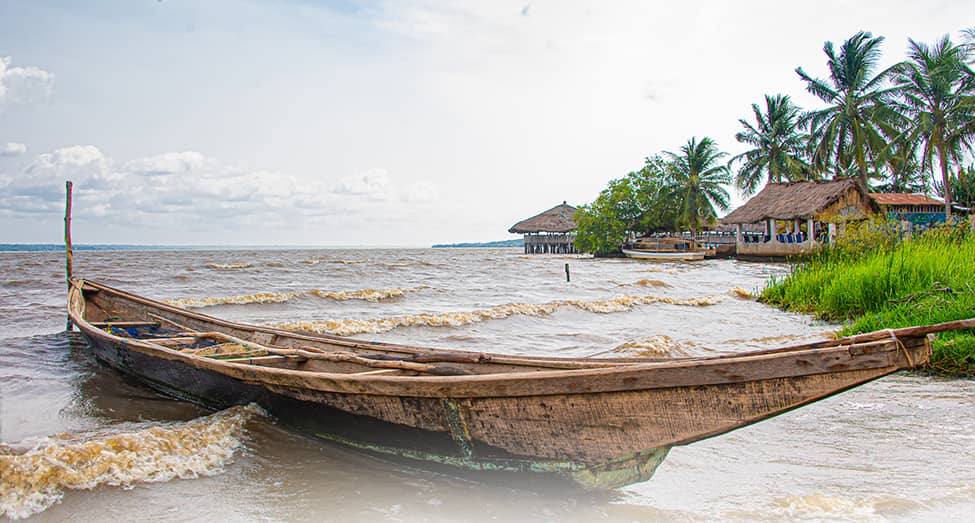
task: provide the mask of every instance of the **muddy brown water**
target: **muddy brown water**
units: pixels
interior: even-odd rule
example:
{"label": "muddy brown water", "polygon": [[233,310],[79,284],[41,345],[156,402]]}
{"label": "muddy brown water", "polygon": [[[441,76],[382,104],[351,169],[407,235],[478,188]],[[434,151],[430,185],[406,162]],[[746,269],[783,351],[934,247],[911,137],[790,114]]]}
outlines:
{"label": "muddy brown water", "polygon": [[[975,382],[898,374],[730,434],[674,449],[651,481],[593,496],[549,488],[478,482],[380,461],[286,430],[254,405],[215,413],[161,396],[94,361],[80,336],[64,332],[63,257],[58,253],[0,253],[0,510],[5,516],[40,521],[178,520],[185,521],[769,521],[966,521],[975,513]],[[77,252],[75,274],[224,318],[262,324],[288,324],[366,338],[456,349],[542,355],[705,355],[771,347],[820,338],[837,327],[767,307],[744,297],[770,278],[786,274],[789,266],[717,260],[691,263],[660,263],[550,256],[527,257],[511,249],[323,250],[266,250]],[[565,282],[564,264],[571,266],[572,283]]]}

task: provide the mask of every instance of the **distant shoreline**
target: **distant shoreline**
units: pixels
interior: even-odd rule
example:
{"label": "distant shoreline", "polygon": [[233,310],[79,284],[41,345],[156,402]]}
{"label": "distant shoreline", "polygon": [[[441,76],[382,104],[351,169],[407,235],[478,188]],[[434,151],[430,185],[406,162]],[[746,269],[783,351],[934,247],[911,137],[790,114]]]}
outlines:
{"label": "distant shoreline", "polygon": [[[522,248],[525,242],[521,237],[516,239],[476,243],[435,244],[430,247],[418,246],[339,245],[177,245],[102,244],[73,244],[73,251],[199,251],[212,250],[216,251],[237,250],[300,250],[333,249],[415,249],[438,248]],[[25,243],[0,243],[0,252],[63,252],[66,247],[62,244],[39,243],[35,244]]]}
{"label": "distant shoreline", "polygon": [[[190,249],[201,250],[208,248],[217,248],[216,246],[208,247],[178,246],[133,245],[121,244],[117,245],[111,244],[77,244],[72,246],[74,251],[122,251],[145,250],[188,250]],[[0,252],[49,252],[64,251],[66,247],[62,244],[0,244]]]}
{"label": "distant shoreline", "polygon": [[433,245],[432,248],[509,248],[522,248],[524,245],[524,241],[521,237],[516,239],[506,240],[488,242],[474,243],[476,242],[468,243],[440,244]]}
{"label": "distant shoreline", "polygon": [[[201,251],[212,250],[216,251],[239,250],[314,250],[337,249],[424,249],[428,247],[420,246],[377,246],[373,245],[325,246],[279,245],[145,245],[123,244],[74,244],[73,251]],[[0,252],[63,252],[66,247],[62,244],[0,244]]]}

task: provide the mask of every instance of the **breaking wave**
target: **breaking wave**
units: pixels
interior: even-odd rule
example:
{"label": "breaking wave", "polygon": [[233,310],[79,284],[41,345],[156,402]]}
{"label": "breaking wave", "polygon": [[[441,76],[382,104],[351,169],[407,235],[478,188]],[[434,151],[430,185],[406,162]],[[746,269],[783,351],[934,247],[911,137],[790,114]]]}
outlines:
{"label": "breaking wave", "polygon": [[637,285],[645,286],[664,287],[669,287],[671,286],[662,281],[653,279],[648,279],[644,278],[634,283]]}
{"label": "breaking wave", "polygon": [[208,263],[206,266],[213,269],[235,269],[248,268],[252,266],[250,263],[239,262],[237,263]]}
{"label": "breaking wave", "polygon": [[0,514],[15,519],[24,518],[42,511],[59,501],[65,489],[91,489],[100,485],[129,487],[138,482],[164,482],[175,478],[188,479],[220,473],[239,447],[248,421],[264,413],[260,407],[252,404],[245,407],[234,407],[186,422],[150,426],[120,433],[61,434],[40,439],[28,450],[19,452],[9,447],[0,446]]}
{"label": "breaking wave", "polygon": [[819,494],[808,494],[804,495],[789,495],[773,501],[785,519],[794,520],[822,521],[827,520],[882,521],[888,520],[876,511],[878,506],[892,498],[869,498],[861,499],[831,495]]}
{"label": "breaking wave", "polygon": [[369,263],[369,260],[361,259],[343,260],[345,259],[326,259],[321,261],[325,261],[331,263],[343,265],[349,265],[364,264]]}
{"label": "breaking wave", "polygon": [[313,290],[309,293],[319,297],[342,301],[349,300],[362,300],[374,302],[401,297],[407,293],[425,289],[430,287],[422,286],[417,287],[407,288],[373,289],[369,289],[346,291],[330,291]]}
{"label": "breaking wave", "polygon": [[630,340],[612,349],[613,353],[622,353],[629,355],[644,357],[677,356],[688,356],[689,354],[683,347],[681,343],[674,340],[670,337],[666,335],[654,335]]}
{"label": "breaking wave", "polygon": [[502,319],[517,315],[532,316],[550,315],[560,308],[573,307],[595,313],[610,313],[627,311],[637,306],[658,303],[689,306],[707,306],[716,304],[723,300],[723,296],[708,296],[689,298],[679,298],[625,295],[605,300],[586,301],[578,300],[562,300],[539,304],[511,303],[480,310],[439,313],[424,313],[384,318],[362,319],[330,319],[307,322],[303,321],[276,323],[271,326],[284,329],[341,335],[352,335],[368,333],[376,334],[402,327],[416,326],[449,327],[459,326],[486,321]]}
{"label": "breaking wave", "polygon": [[729,291],[730,296],[731,295],[742,299],[746,299],[750,300],[755,298],[754,294],[747,290],[739,286],[736,286]]}
{"label": "breaking wave", "polygon": [[164,300],[165,303],[182,308],[203,308],[212,306],[234,304],[242,305],[247,304],[279,303],[302,297],[313,296],[340,301],[353,300],[361,300],[375,302],[401,297],[407,293],[423,289],[428,287],[415,287],[411,288],[368,289],[345,291],[325,291],[316,289],[309,291],[273,293],[257,293],[239,296],[223,297],[184,298]]}

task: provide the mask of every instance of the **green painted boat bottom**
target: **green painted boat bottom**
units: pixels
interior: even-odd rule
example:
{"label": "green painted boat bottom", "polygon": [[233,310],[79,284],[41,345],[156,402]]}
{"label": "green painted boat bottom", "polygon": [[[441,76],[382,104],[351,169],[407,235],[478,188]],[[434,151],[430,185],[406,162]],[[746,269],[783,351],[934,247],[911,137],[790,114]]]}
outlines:
{"label": "green painted boat bottom", "polygon": [[477,471],[555,474],[571,481],[584,490],[607,490],[648,480],[666,457],[671,447],[661,447],[648,449],[614,460],[598,464],[592,464],[572,461],[517,459],[479,459],[472,456],[443,455],[414,450],[354,441],[335,435],[316,433],[316,437],[362,451],[440,465],[445,465],[472,471]]}

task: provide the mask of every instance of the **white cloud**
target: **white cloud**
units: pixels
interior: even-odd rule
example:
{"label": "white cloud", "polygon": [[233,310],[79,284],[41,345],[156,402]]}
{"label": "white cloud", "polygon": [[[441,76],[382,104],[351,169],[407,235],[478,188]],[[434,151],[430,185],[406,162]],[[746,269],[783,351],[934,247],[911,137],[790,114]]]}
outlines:
{"label": "white cloud", "polygon": [[197,152],[189,151],[175,153],[167,153],[131,161],[125,164],[124,170],[135,173],[150,175],[165,175],[185,173],[202,169],[206,164],[208,160],[205,156]]}
{"label": "white cloud", "polygon": [[111,194],[115,182],[119,179],[119,175],[113,171],[111,159],[102,154],[100,150],[92,146],[73,146],[38,155],[24,168],[18,172],[0,172],[0,216],[23,215],[32,216],[49,212],[58,209],[63,205],[65,180],[71,180],[91,191],[97,191],[100,196],[92,201],[88,209],[96,209],[104,204],[102,195]]}
{"label": "white cloud", "polygon": [[73,146],[57,149],[51,152],[38,155],[26,169],[26,174],[33,175],[20,180],[21,185],[35,182],[48,183],[52,182],[59,183],[69,179],[83,183],[95,189],[110,189],[124,178],[122,174],[115,170],[112,159],[103,154],[97,147],[88,145],[84,146]]}
{"label": "white cloud", "polygon": [[118,163],[90,144],[62,148],[38,155],[19,171],[0,174],[0,216],[24,218],[60,213],[64,204],[64,180],[73,180],[75,187],[75,215],[103,221],[105,227],[153,230],[165,226],[177,234],[205,226],[211,234],[223,229],[237,230],[244,224],[266,232],[275,228],[293,229],[324,220],[334,222],[360,213],[380,210],[385,216],[403,211],[411,204],[428,202],[437,195],[436,185],[422,181],[399,192],[393,185],[386,170],[374,169],[343,178],[337,183],[303,180],[291,175],[269,171],[240,169],[194,151],[166,153]]}
{"label": "white cloud", "polygon": [[27,150],[26,144],[10,142],[0,145],[0,157],[5,157],[19,156],[24,154]]}
{"label": "white cloud", "polygon": [[380,199],[388,199],[390,187],[388,172],[382,169],[372,169],[343,178],[335,185],[334,192],[338,194],[343,194],[363,196],[367,196]]}
{"label": "white cloud", "polygon": [[25,67],[12,67],[13,58],[0,56],[0,106],[41,102],[47,100],[53,92],[54,74],[39,68],[31,66]]}

